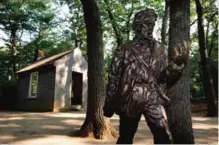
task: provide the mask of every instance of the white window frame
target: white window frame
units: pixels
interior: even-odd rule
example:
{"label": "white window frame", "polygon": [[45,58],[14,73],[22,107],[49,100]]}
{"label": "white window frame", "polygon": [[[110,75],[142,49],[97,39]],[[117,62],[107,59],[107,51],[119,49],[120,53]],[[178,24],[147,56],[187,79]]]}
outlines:
{"label": "white window frame", "polygon": [[[28,98],[37,98],[38,82],[39,77],[39,73],[37,72],[32,72],[30,76],[29,87]],[[37,74],[37,78],[36,83],[37,84],[36,93],[33,97],[32,92],[32,88],[33,74],[36,73]]]}

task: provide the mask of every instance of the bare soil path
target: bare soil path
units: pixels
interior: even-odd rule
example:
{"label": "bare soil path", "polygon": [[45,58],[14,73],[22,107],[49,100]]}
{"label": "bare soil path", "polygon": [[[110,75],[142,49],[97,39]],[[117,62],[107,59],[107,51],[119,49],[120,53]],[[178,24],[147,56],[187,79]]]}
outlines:
{"label": "bare soil path", "polygon": [[[79,112],[75,111],[63,113],[42,113],[20,112],[4,112],[0,111],[0,144],[9,144],[32,145],[65,145],[88,144],[115,144],[116,139],[97,140],[90,138],[84,138],[76,137],[76,133],[80,128],[84,120],[85,116],[85,112]],[[195,139],[196,144],[218,144],[218,118],[197,117],[193,117],[193,124]],[[137,144],[153,144],[152,135],[145,122],[143,118],[142,118],[139,124],[138,130],[135,136],[134,143]],[[111,120],[111,122],[115,127],[118,131],[119,120],[118,116],[114,115]]]}

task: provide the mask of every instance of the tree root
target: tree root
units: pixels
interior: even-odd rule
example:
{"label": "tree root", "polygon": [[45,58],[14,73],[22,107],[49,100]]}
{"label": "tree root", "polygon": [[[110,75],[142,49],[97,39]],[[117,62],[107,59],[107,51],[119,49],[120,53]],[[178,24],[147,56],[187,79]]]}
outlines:
{"label": "tree root", "polygon": [[117,137],[117,132],[114,127],[110,124],[110,120],[108,118],[104,118],[104,121],[94,121],[86,119],[85,120],[84,124],[81,127],[80,132],[80,136],[83,137],[94,137],[96,139],[100,139],[113,138]]}

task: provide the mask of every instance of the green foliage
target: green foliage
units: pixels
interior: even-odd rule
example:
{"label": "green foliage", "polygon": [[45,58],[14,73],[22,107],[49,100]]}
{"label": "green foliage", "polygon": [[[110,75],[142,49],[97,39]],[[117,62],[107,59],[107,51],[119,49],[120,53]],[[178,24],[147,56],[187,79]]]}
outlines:
{"label": "green foliage", "polygon": [[[53,26],[52,20],[53,21],[55,14],[51,8],[51,4],[49,0],[46,1],[42,0],[31,0],[33,1],[25,0],[22,1],[18,0],[9,0],[5,1],[0,1],[0,29],[6,36],[1,40],[3,40],[6,48],[5,48],[0,57],[2,61],[1,63],[2,65],[0,72],[2,74],[3,73],[12,76],[12,79],[15,79],[15,74],[17,70],[26,65],[32,62],[38,45],[43,38],[47,37],[48,29]],[[1,81],[9,79],[4,74]],[[27,40],[29,35],[35,38],[32,40]],[[13,66],[17,67],[15,70]],[[7,64],[3,63],[7,62]]]}
{"label": "green foliage", "polygon": [[4,82],[7,82],[9,80],[8,77],[8,72],[10,72],[10,69],[9,64],[10,58],[8,54],[9,53],[7,49],[8,48],[1,47],[0,50],[0,60],[1,58],[0,65],[0,84]]}
{"label": "green foliage", "polygon": [[[213,80],[218,80],[217,79],[217,75],[215,75],[218,71],[218,20],[218,15],[216,6],[215,1],[203,1],[204,21],[205,32],[206,38],[206,43],[208,51],[209,60],[210,60],[211,73],[213,77]],[[190,70],[190,84],[192,88],[196,91],[196,98],[200,98],[204,97],[202,82],[202,79],[200,75],[200,57],[198,43],[198,33],[196,27],[197,29],[196,23],[194,23],[191,27],[191,41]],[[193,1],[191,4],[191,12],[190,14],[191,20],[193,23],[197,19],[195,7],[195,3]],[[217,83],[214,81],[215,91],[218,92]]]}
{"label": "green foliage", "polygon": [[[30,0],[0,0],[0,31],[5,33],[4,37],[0,37],[1,41],[5,42],[5,46],[0,48],[0,82],[6,82],[14,79],[12,65],[13,60],[15,60],[17,69],[19,69],[33,62],[37,49],[44,49],[46,57],[65,51],[73,47],[79,47],[82,51],[86,59],[87,56],[86,32],[82,7],[80,0]],[[161,23],[164,12],[164,1],[159,0],[155,1],[151,0],[146,1],[136,0],[126,1],[128,0],[100,0],[98,4],[100,8],[100,13],[102,24],[105,61],[105,65],[106,71],[105,75],[107,79],[109,68],[113,52],[118,45],[116,39],[116,35],[112,26],[112,22],[107,11],[107,5],[106,1],[108,2],[108,6],[115,20],[117,28],[124,44],[133,37],[132,26],[132,21],[135,13],[140,10],[149,7],[154,8],[158,15],[158,35],[159,35],[162,22]],[[213,69],[215,75],[218,70],[217,61],[218,63],[218,15],[215,1],[208,1],[203,1],[204,15],[204,24],[206,33],[207,47],[209,51],[209,59],[211,60]],[[191,27],[191,43],[190,66],[190,83],[197,93],[197,97],[201,97],[202,87],[199,63],[200,61],[197,37],[197,27],[195,22]],[[191,1],[191,9],[190,13],[191,23],[197,19],[194,1]],[[14,37],[16,44],[16,55],[12,58],[12,31],[16,33]],[[66,14],[60,8],[64,6],[68,9]],[[63,18],[58,17],[58,12],[62,17]]]}
{"label": "green foliage", "polygon": [[85,57],[87,53],[86,46],[86,29],[84,21],[83,12],[83,11],[80,0],[58,0],[56,1],[60,6],[67,5],[69,10],[69,14],[66,19],[69,25],[69,28],[67,29],[65,29],[63,36],[65,37],[64,40],[67,41],[72,44],[73,47],[79,47],[82,51]]}
{"label": "green foliage", "polygon": [[2,30],[6,33],[10,33],[11,30],[21,31],[23,30],[35,32],[40,29],[41,26],[44,25],[44,28],[53,19],[54,15],[49,7],[49,1],[37,0],[31,0],[33,1],[25,0],[22,1],[18,0],[6,0],[8,1],[4,1],[0,2],[0,22],[1,30]]}

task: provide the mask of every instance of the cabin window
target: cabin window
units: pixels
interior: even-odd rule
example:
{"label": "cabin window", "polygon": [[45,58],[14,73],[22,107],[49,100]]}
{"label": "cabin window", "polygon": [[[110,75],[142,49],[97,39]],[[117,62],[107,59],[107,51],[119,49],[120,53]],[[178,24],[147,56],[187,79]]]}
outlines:
{"label": "cabin window", "polygon": [[32,72],[30,78],[29,93],[29,98],[36,98],[37,97],[37,93],[38,81],[38,72]]}

